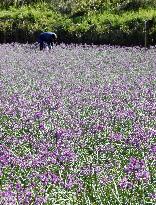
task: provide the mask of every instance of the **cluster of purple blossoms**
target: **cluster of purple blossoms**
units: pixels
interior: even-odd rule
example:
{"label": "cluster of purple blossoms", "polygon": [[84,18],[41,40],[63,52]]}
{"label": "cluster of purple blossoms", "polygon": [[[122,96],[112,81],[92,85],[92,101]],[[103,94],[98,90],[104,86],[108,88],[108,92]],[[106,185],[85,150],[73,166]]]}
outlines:
{"label": "cluster of purple blossoms", "polygon": [[150,153],[154,154],[155,156],[156,152],[156,144],[152,144],[154,145],[151,145],[150,149]]}
{"label": "cluster of purple blossoms", "polygon": [[142,170],[140,171],[135,173],[135,179],[138,181],[148,182],[150,178],[150,172],[146,170]]}
{"label": "cluster of purple blossoms", "polygon": [[13,156],[12,155],[9,151],[10,150],[6,148],[8,147],[1,145],[0,146],[0,167],[2,167],[2,168],[10,164],[12,160]]}
{"label": "cluster of purple blossoms", "polygon": [[95,125],[91,127],[91,133],[95,133],[94,134],[101,132],[105,129],[105,126],[101,124],[97,124],[99,125]]}
{"label": "cluster of purple blossoms", "polygon": [[156,201],[156,192],[152,192],[154,193],[150,193],[149,196],[152,200]]}
{"label": "cluster of purple blossoms", "polygon": [[72,162],[76,160],[77,158],[77,156],[74,151],[68,149],[64,149],[62,150],[61,151],[61,152],[58,157],[60,162]]}
{"label": "cluster of purple blossoms", "polygon": [[34,116],[36,118],[34,119],[39,119],[43,116],[42,112],[36,112]]}
{"label": "cluster of purple blossoms", "polygon": [[127,175],[131,180],[132,178],[134,183],[134,181],[139,182],[143,182],[145,183],[149,181],[150,179],[150,173],[147,169],[146,171],[147,168],[144,160],[135,158],[131,156],[129,164],[126,166],[125,166],[124,170]]}
{"label": "cluster of purple blossoms", "polygon": [[52,184],[59,184],[61,181],[60,177],[55,174],[50,172],[45,172],[47,173],[41,174],[38,176],[41,181],[44,185],[48,185],[49,183]]}
{"label": "cluster of purple blossoms", "polygon": [[110,141],[114,142],[118,142],[122,141],[123,137],[122,134],[118,133],[114,133],[109,137]]}
{"label": "cluster of purple blossoms", "polygon": [[131,156],[129,164],[126,166],[125,166],[124,170],[127,175],[128,176],[123,177],[119,183],[120,184],[118,184],[121,189],[133,188],[136,182],[142,182],[146,183],[149,182],[150,178],[150,173],[147,169],[146,171],[146,165],[144,160],[135,158]]}
{"label": "cluster of purple blossoms", "polygon": [[128,144],[132,145],[137,148],[139,148],[146,145],[148,142],[150,138],[150,136],[148,132],[145,132],[147,131],[138,125],[135,125],[133,129],[133,131],[125,141],[126,144]]}
{"label": "cluster of purple blossoms", "polygon": [[54,152],[54,156],[55,155],[58,162],[59,163],[63,163],[72,162],[76,161],[77,157],[77,156],[73,150],[68,148],[62,148],[58,147]]}
{"label": "cluster of purple blossoms", "polygon": [[16,196],[16,192],[14,190],[13,192],[11,188],[9,188],[4,191],[0,191],[0,203],[6,205],[12,205],[16,204],[17,200]]}
{"label": "cluster of purple blossoms", "polygon": [[51,97],[49,96],[45,97],[43,100],[43,104],[48,105],[50,105],[52,101]]}
{"label": "cluster of purple blossoms", "polygon": [[57,131],[55,133],[55,137],[58,139],[64,136],[64,134],[65,130],[60,128],[61,129],[57,129]]}
{"label": "cluster of purple blossoms", "polygon": [[119,182],[118,184],[119,188],[124,189],[129,189],[133,188],[133,184],[130,180],[129,181],[127,177],[123,177]]}
{"label": "cluster of purple blossoms", "polygon": [[63,142],[66,138],[66,140],[70,140],[71,139],[73,135],[73,131],[69,129],[59,128],[58,128],[55,133],[54,136],[55,134],[55,138],[58,145],[56,146],[59,146],[59,143],[62,147],[62,140]]}
{"label": "cluster of purple blossoms", "polygon": [[10,155],[7,153],[0,153],[1,157],[0,155],[0,165],[3,167],[9,165],[10,161]]}
{"label": "cluster of purple blossoms", "polygon": [[39,124],[39,129],[41,130],[45,130],[45,123],[43,122]]}
{"label": "cluster of purple blossoms", "polygon": [[75,187],[77,192],[78,194],[81,190],[82,191],[84,185],[82,180],[81,180],[74,174],[69,174],[66,179],[63,185],[65,189],[69,190],[73,188],[74,187]]}
{"label": "cluster of purple blossoms", "polygon": [[34,187],[33,185],[23,186],[21,182],[19,181],[18,180],[16,184],[11,183],[4,188],[0,190],[0,204],[7,205],[13,205],[18,204],[31,205],[29,204],[41,205],[45,204],[47,202],[47,198],[45,195],[45,189],[40,190],[43,191],[40,193],[36,192],[35,193],[33,189]]}
{"label": "cluster of purple blossoms", "polygon": [[137,172],[145,169],[145,161],[141,159],[142,160],[132,157],[131,156],[129,164],[126,166],[125,166],[124,170],[127,174],[136,173]]}

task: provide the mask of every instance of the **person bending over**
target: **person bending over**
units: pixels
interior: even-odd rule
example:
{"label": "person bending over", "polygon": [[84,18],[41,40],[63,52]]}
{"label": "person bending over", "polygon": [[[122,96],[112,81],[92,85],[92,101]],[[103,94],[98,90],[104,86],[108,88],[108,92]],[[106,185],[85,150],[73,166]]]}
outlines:
{"label": "person bending over", "polygon": [[38,40],[38,41],[40,45],[40,50],[43,50],[45,42],[46,44],[47,42],[47,44],[50,50],[52,46],[53,48],[53,43],[56,43],[57,37],[57,35],[55,33],[51,32],[44,32],[40,34]]}

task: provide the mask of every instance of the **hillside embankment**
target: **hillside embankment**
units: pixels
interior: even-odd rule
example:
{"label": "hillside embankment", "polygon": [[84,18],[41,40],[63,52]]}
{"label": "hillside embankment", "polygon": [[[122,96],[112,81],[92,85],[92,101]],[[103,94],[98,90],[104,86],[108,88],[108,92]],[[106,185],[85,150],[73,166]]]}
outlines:
{"label": "hillside embankment", "polygon": [[128,0],[130,1],[114,0],[110,1],[102,0],[89,1],[83,0],[76,1],[76,0],[67,1],[63,0],[59,1],[48,0],[42,1],[38,0],[30,1],[27,0],[23,1],[0,1],[0,43],[20,42],[21,43],[31,43],[35,42],[39,33],[43,31],[53,31],[57,33],[59,42],[70,43],[104,44],[119,45],[124,45],[128,46],[135,45],[155,45],[156,41],[156,5],[155,0],[147,0],[146,3],[142,0]]}

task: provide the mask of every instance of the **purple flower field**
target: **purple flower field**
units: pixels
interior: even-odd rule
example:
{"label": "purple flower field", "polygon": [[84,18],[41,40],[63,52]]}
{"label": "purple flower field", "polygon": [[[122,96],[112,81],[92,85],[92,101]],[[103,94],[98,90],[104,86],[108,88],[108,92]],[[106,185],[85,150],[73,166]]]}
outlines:
{"label": "purple flower field", "polygon": [[145,49],[137,47],[129,48],[125,47],[97,46],[66,46],[62,44],[49,51],[40,51],[29,45],[12,44],[2,44],[0,48],[0,205],[127,205],[144,205],[156,203],[156,48]]}

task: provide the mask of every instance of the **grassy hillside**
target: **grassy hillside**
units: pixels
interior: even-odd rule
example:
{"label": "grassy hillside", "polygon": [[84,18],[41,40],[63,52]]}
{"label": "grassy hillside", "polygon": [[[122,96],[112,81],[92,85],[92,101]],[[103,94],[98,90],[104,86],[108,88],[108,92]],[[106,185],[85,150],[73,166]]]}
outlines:
{"label": "grassy hillside", "polygon": [[60,42],[73,43],[93,43],[102,44],[106,43],[109,44],[132,45],[144,45],[145,27],[145,21],[147,21],[147,35],[148,44],[155,44],[156,40],[156,30],[155,26],[156,18],[156,0],[129,0],[125,1],[121,0],[69,0],[41,0],[32,1],[28,0],[4,0],[0,0],[0,6],[1,10],[0,15],[0,42],[10,42],[14,41],[23,42],[34,42],[39,32],[44,31],[55,31],[58,35]]}

